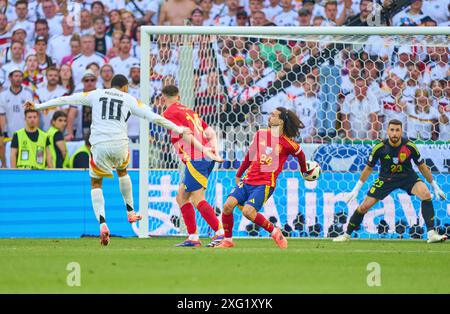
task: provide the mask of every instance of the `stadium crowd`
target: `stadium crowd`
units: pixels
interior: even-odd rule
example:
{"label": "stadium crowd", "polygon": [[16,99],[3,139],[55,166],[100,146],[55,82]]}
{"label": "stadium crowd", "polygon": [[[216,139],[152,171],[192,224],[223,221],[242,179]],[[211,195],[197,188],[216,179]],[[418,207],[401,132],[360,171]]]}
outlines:
{"label": "stadium crowd", "polygon": [[[371,36],[363,43],[344,43],[333,37],[331,41],[303,38],[258,38],[227,36],[190,37],[193,49],[194,108],[206,122],[220,128],[228,142],[245,143],[253,136],[231,130],[264,125],[271,110],[281,105],[297,112],[304,125],[299,142],[326,142],[337,138],[374,140],[382,138],[385,123],[392,118],[401,120],[406,127],[407,136],[412,139],[450,141],[450,115],[449,54],[448,37],[432,47],[414,43],[394,45],[386,38]],[[374,7],[372,0],[196,0],[110,0],[104,1],[62,0],[0,0],[0,163],[5,167],[4,142],[12,140],[12,148],[21,152],[18,131],[25,128],[25,133],[36,132],[33,125],[31,132],[21,104],[30,99],[40,103],[64,95],[110,87],[113,74],[125,74],[130,79],[130,94],[140,98],[140,25],[248,26],[367,26],[369,17]],[[70,167],[65,142],[87,139],[91,122],[90,109],[68,106],[42,112],[34,123],[45,133],[55,127],[47,141],[54,159],[52,166]],[[152,36],[150,79],[151,103],[159,113],[165,106],[159,102],[161,89],[169,83],[182,84],[183,78],[179,72],[180,47],[186,40],[178,36]],[[394,2],[385,0],[381,5],[391,8],[384,13],[383,23],[396,26],[449,26],[449,0],[405,0]],[[132,117],[129,121],[129,136],[132,141],[138,141],[140,120]],[[156,128],[151,128],[152,135],[163,154],[169,154]],[[57,119],[64,119],[63,123],[55,125]]]}

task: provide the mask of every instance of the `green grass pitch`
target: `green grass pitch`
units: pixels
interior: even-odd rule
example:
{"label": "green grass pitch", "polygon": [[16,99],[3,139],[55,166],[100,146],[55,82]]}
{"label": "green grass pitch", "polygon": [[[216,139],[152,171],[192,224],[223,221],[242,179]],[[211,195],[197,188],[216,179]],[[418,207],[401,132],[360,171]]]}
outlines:
{"label": "green grass pitch", "polygon": [[[235,239],[236,247],[228,250],[221,250],[205,248],[174,248],[181,238],[153,238],[147,239],[127,238],[112,238],[109,246],[101,248],[98,239],[93,238],[77,239],[0,239],[0,293],[234,293],[428,293],[450,293],[450,243],[427,244],[423,241],[390,241],[358,240],[347,243],[334,243],[328,240],[290,239],[288,250],[279,250],[271,239]],[[69,287],[65,281],[70,272],[66,267],[71,262],[79,263],[81,271],[81,287]],[[381,286],[368,287],[367,280],[369,273],[366,266],[372,262],[378,263],[381,268]],[[207,243],[208,239],[203,239],[203,243]]]}

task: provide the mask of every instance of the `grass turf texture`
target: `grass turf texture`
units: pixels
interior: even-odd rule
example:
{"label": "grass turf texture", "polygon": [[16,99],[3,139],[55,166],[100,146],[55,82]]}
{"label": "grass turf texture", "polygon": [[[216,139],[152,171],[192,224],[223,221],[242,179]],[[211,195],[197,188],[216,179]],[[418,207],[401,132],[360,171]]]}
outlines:
{"label": "grass turf texture", "polygon": [[[0,293],[450,293],[450,243],[427,244],[423,241],[352,241],[348,243],[334,243],[329,240],[290,239],[287,251],[280,250],[271,239],[235,239],[236,247],[228,250],[221,250],[205,248],[177,248],[173,246],[182,240],[178,238],[125,239],[112,237],[109,247],[101,247],[97,238],[77,239],[0,239]],[[79,262],[81,269],[81,287],[68,287],[65,279],[70,272],[66,268],[69,262]],[[381,265],[381,287],[368,287],[366,279],[369,273],[367,266],[372,261]],[[203,239],[205,245],[209,239]]]}

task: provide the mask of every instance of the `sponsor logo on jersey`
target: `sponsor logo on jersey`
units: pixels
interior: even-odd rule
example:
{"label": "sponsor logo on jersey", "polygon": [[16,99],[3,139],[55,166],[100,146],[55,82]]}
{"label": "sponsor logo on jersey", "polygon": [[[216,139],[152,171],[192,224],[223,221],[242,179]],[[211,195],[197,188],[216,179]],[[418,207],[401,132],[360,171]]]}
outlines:
{"label": "sponsor logo on jersey", "polygon": [[253,200],[252,198],[249,202],[254,204],[255,202],[254,198]]}
{"label": "sponsor logo on jersey", "polygon": [[[387,160],[391,159],[389,155],[387,155],[383,158],[386,160]],[[395,157],[394,160],[396,159]]]}

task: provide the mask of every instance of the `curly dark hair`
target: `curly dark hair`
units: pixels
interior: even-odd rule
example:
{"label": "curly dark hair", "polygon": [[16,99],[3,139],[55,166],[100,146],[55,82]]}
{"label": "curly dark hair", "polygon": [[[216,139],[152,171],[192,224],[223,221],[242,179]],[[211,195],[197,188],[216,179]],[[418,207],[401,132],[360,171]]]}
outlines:
{"label": "curly dark hair", "polygon": [[296,114],[296,113],[291,110],[287,109],[283,107],[277,107],[276,110],[280,112],[279,116],[282,121],[283,119],[284,124],[283,125],[283,130],[284,134],[290,138],[294,138],[298,137],[300,133],[300,129],[304,128],[304,125]]}

